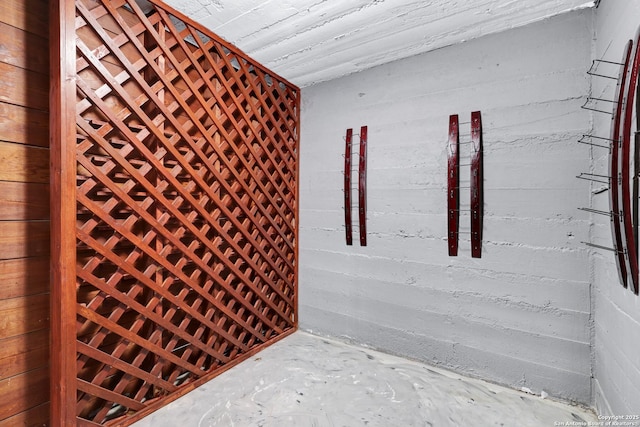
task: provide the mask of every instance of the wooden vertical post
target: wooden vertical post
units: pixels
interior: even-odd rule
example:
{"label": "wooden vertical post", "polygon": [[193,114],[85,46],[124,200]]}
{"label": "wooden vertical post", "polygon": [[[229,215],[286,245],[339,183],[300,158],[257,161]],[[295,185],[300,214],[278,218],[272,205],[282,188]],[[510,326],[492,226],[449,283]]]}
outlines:
{"label": "wooden vertical post", "polygon": [[471,218],[471,252],[473,258],[481,258],[482,246],[483,216],[483,191],[483,140],[481,116],[481,111],[475,111],[471,113],[471,138],[472,142],[471,165],[470,190]]}
{"label": "wooden vertical post", "polygon": [[367,153],[367,126],[362,126],[360,132],[359,161],[359,220],[360,242],[360,246],[367,246],[366,231],[366,175]]}
{"label": "wooden vertical post", "polygon": [[351,204],[352,206],[351,197],[351,167],[352,145],[352,138],[353,130],[350,128],[346,130],[344,164],[344,205],[346,245],[352,245],[352,227]]}
{"label": "wooden vertical post", "polygon": [[448,252],[449,256],[457,256],[458,252],[459,230],[459,118],[457,114],[449,117],[448,159],[447,180],[448,229]]}
{"label": "wooden vertical post", "polygon": [[76,210],[75,200],[76,180],[75,142],[76,138],[75,119],[76,90],[75,79],[75,11],[74,2],[61,0],[50,0],[50,63],[51,70],[50,93],[50,149],[51,221],[51,326],[50,344],[51,352],[50,362],[51,426],[67,426],[76,424],[76,326],[75,322],[76,302],[75,286],[76,240],[75,222]]}
{"label": "wooden vertical post", "polygon": [[295,132],[296,160],[295,161],[296,168],[295,183],[295,237],[295,246],[294,287],[294,308],[293,312],[294,318],[294,328],[296,331],[299,327],[299,257],[300,203],[300,139],[301,131],[300,127],[301,119],[301,91],[296,88],[295,111],[295,123],[297,124]]}

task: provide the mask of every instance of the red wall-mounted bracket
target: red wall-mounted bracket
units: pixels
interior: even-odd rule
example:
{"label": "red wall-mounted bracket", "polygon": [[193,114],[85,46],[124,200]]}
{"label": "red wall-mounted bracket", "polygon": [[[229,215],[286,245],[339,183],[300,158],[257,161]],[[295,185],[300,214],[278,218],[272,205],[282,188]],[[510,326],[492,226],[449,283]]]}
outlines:
{"label": "red wall-mounted bracket", "polygon": [[352,136],[353,132],[352,129],[347,129],[345,138],[344,173],[344,207],[345,221],[346,243],[348,245],[352,245],[352,235],[351,196],[351,164],[352,142]]}
{"label": "red wall-mounted bracket", "polygon": [[358,188],[359,198],[358,208],[359,218],[360,246],[367,246],[366,233],[366,176],[367,154],[367,126],[362,126],[360,132],[359,161],[359,184]]}
{"label": "red wall-mounted bracket", "polygon": [[483,214],[483,159],[481,114],[479,110],[471,113],[471,140],[472,144],[471,163],[470,195],[471,207],[471,252],[473,258],[481,258],[482,242]]}
{"label": "red wall-mounted bracket", "polygon": [[450,115],[449,120],[448,157],[447,182],[448,236],[448,250],[449,256],[457,256],[458,252],[459,230],[459,120],[458,115]]}
{"label": "red wall-mounted bracket", "polygon": [[620,127],[623,108],[623,101],[628,69],[632,50],[633,43],[630,39],[625,50],[624,59],[619,72],[617,86],[614,103],[614,107],[611,130],[611,147],[609,159],[609,166],[610,188],[609,194],[610,200],[612,235],[616,257],[616,261],[619,277],[621,282],[626,289],[628,282],[625,242],[623,241],[621,225],[623,216],[623,212],[620,207],[620,200],[625,198],[622,192],[620,174],[620,168],[621,132]]}
{"label": "red wall-mounted bracket", "polygon": [[631,277],[631,282],[634,293],[638,294],[639,284],[639,270],[634,230],[638,225],[638,218],[633,218],[634,214],[632,207],[631,196],[631,172],[630,168],[631,152],[631,128],[633,120],[633,111],[634,101],[637,89],[638,79],[638,74],[640,67],[640,49],[638,45],[640,42],[640,32],[637,33],[635,43],[633,56],[633,62],[628,72],[628,80],[625,85],[625,91],[626,95],[623,107],[623,117],[621,137],[621,176],[622,208],[621,215],[624,234],[625,258],[628,268],[628,273]]}

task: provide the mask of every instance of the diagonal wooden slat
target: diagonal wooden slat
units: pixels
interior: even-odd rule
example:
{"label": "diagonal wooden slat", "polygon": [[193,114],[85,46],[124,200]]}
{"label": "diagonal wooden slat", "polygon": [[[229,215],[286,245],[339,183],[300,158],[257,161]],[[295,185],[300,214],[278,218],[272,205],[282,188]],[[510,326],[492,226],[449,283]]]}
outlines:
{"label": "diagonal wooden slat", "polygon": [[119,394],[111,392],[110,390],[104,389],[95,385],[82,380],[78,378],[78,390],[88,393],[109,401],[113,402],[118,403],[134,410],[138,410],[143,409],[144,405],[131,399]]}
{"label": "diagonal wooden slat", "polygon": [[170,392],[175,390],[176,386],[160,378],[154,376],[147,372],[142,370],[108,354],[96,349],[81,342],[77,342],[78,353],[79,353],[100,361],[105,364],[112,365],[117,368],[142,378],[150,383],[160,387]]}

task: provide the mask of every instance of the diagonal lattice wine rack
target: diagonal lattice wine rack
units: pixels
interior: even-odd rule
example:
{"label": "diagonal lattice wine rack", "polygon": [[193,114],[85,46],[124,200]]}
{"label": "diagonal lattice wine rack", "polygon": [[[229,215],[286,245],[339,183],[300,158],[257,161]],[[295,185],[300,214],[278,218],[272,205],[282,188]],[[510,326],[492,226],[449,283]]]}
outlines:
{"label": "diagonal lattice wine rack", "polygon": [[75,301],[72,314],[76,327],[75,347],[77,374],[75,383],[77,423],[85,425],[127,425],[296,329],[297,205],[299,90],[179,13],[154,0],[144,11],[132,0],[76,0],[75,5],[75,71],[76,175],[75,202],[76,207]]}

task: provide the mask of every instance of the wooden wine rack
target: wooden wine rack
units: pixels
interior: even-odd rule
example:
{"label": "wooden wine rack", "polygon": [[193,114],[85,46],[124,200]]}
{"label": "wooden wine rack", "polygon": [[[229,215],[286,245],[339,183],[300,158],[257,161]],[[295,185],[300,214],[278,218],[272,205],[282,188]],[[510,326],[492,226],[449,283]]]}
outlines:
{"label": "wooden wine rack", "polygon": [[[61,297],[51,311],[62,335],[72,327],[75,343],[54,343],[53,362],[64,366],[51,371],[60,397],[52,398],[53,414],[64,425],[128,425],[296,329],[299,89],[178,12],[155,0],[143,11],[134,0],[76,0],[74,10],[60,1],[61,87],[57,89],[62,111],[54,119],[59,130],[74,122],[75,138],[58,137],[53,159],[62,171],[54,188],[59,188],[58,235],[52,232],[60,249],[54,256],[54,279]],[[68,357],[75,361],[75,378],[64,367]],[[75,412],[65,407],[73,399]],[[71,237],[64,229],[76,229]]]}

